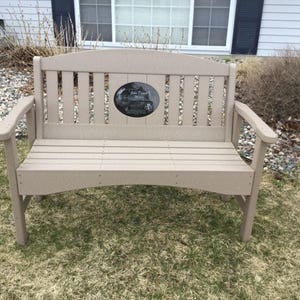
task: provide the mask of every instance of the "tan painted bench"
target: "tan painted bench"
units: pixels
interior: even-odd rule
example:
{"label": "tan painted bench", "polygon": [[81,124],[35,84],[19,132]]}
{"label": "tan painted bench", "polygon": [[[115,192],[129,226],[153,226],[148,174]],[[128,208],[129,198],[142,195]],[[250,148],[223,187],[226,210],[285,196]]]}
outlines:
{"label": "tan painted bench", "polygon": [[[241,230],[241,237],[244,242],[250,238],[266,148],[269,143],[274,143],[277,138],[274,132],[252,111],[245,104],[234,102],[235,82],[235,66],[215,62],[197,57],[156,51],[136,50],[100,50],[61,55],[47,58],[34,57],[34,77],[35,95],[21,100],[0,126],[0,139],[4,142],[16,230],[17,243],[24,245],[27,240],[25,221],[25,212],[28,201],[32,195],[41,195],[95,186],[142,184],[149,185],[163,185],[201,189],[229,195],[236,195],[243,212],[243,220]],[[158,107],[150,114],[144,117],[129,117],[120,112],[114,104],[114,95],[121,86],[132,81],[146,83],[155,89],[160,100]],[[236,151],[242,119],[246,120],[257,132],[254,156],[251,166],[247,165],[240,157]],[[26,113],[27,118],[29,138],[31,148],[27,158],[18,166],[14,130],[18,121]],[[139,92],[132,90],[127,93],[127,99],[139,99]],[[58,112],[61,105],[62,115]],[[61,94],[62,100],[58,100]]]}

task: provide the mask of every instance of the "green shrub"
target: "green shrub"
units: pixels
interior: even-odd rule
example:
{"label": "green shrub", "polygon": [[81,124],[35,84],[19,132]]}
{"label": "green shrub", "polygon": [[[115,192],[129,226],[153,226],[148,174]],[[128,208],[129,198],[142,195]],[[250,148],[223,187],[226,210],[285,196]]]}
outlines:
{"label": "green shrub", "polygon": [[300,51],[286,51],[280,56],[269,58],[248,58],[241,63],[238,69],[237,92],[236,96],[237,100],[241,101],[247,104],[268,123],[273,123],[279,121],[283,122],[289,119],[299,119],[300,115]]}

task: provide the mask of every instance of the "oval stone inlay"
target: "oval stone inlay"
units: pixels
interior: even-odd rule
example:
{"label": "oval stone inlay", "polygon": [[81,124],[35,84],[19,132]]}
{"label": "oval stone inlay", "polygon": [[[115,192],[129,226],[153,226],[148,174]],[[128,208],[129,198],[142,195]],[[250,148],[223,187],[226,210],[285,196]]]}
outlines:
{"label": "oval stone inlay", "polygon": [[120,112],[128,116],[133,117],[143,117],[149,115],[155,111],[159,104],[159,96],[156,90],[151,86],[145,83],[139,82],[130,82],[120,87],[115,94],[114,101],[115,105]]}

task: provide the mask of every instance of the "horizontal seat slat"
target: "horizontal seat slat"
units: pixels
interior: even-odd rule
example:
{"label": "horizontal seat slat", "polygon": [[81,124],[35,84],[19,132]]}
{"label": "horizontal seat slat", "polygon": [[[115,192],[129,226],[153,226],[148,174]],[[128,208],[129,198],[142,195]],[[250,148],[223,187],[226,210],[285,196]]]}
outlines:
{"label": "horizontal seat slat", "polygon": [[54,157],[58,155],[55,155],[47,153],[48,157],[41,157],[32,155],[28,156],[28,162],[36,162],[38,161],[48,163],[50,162],[54,164],[57,159],[57,163],[62,163],[65,161],[69,161],[73,160],[73,163],[76,164],[76,160],[85,160],[90,161],[92,160],[98,163],[102,160],[114,160],[112,161],[121,160],[136,160],[141,162],[151,160],[168,160],[172,161],[181,160],[194,161],[194,162],[207,160],[212,161],[239,161],[241,160],[238,156],[234,155],[196,155],[176,154],[162,153],[152,154],[128,153],[124,154],[120,153],[91,154],[89,157],[81,153],[79,155],[76,153],[71,157],[67,156],[63,157]]}
{"label": "horizontal seat slat", "polygon": [[144,141],[130,140],[79,140],[57,139],[39,139],[34,142],[34,146],[66,146],[89,147],[97,146],[118,147],[156,147],[154,148],[162,147],[166,147],[187,148],[216,149],[220,148],[229,149],[234,149],[233,143],[228,142],[213,142],[181,141],[152,141],[148,140]]}
{"label": "horizontal seat slat", "polygon": [[168,142],[169,146],[179,148],[193,148],[212,149],[220,149],[218,148],[227,149],[234,149],[234,147],[232,143],[228,142],[201,142],[179,141],[170,141]]}
{"label": "horizontal seat slat", "polygon": [[159,159],[172,159],[175,163],[177,159],[180,160],[191,160],[196,161],[200,160],[225,161],[240,160],[239,156],[235,155],[200,155],[172,154],[146,154],[148,155],[136,153],[137,154],[128,154],[130,153],[122,154],[119,153],[115,154],[110,154],[106,153],[108,154],[103,154],[103,159],[112,160],[125,159],[123,160],[130,159],[140,160]]}
{"label": "horizontal seat slat", "polygon": [[59,152],[68,153],[142,153],[146,154],[155,153],[163,153],[193,154],[236,154],[234,149],[223,149],[221,148],[217,149],[203,148],[205,149],[199,148],[188,148],[162,147],[158,148],[152,147],[147,148],[137,147],[104,147],[106,146],[100,147],[81,147],[71,146],[67,147],[61,146],[33,146],[31,153],[61,153]]}
{"label": "horizontal seat slat", "polygon": [[192,166],[184,164],[177,164],[173,166],[167,164],[162,164],[158,161],[156,165],[156,163],[144,165],[142,169],[141,166],[137,164],[118,164],[120,165],[112,164],[102,164],[102,171],[106,171],[113,170],[117,171],[120,170],[133,170],[133,169],[142,171],[153,170],[159,170],[163,168],[166,172],[185,171],[197,171],[200,173],[204,173],[208,171],[215,172],[222,172],[227,173],[242,172],[247,173],[250,171],[240,166],[236,166],[232,165],[230,166],[205,164],[196,166],[193,164]]}
{"label": "horizontal seat slat", "polygon": [[157,154],[157,155],[164,154],[171,154],[179,156],[184,156],[182,155],[194,157],[197,155],[232,155],[236,156],[235,150],[231,149],[190,149],[195,151],[189,151],[189,149],[180,148],[174,148],[170,149],[166,148],[152,148],[148,149],[142,148],[118,148],[110,149],[104,148],[104,151],[99,150],[99,152],[68,152],[68,150],[57,152],[45,152],[33,150],[33,151],[29,153],[28,158],[68,158],[75,157],[73,158],[96,157],[100,157],[101,154],[132,154],[145,155],[152,154],[150,155]]}
{"label": "horizontal seat slat", "polygon": [[92,164],[97,165],[97,169],[99,170],[101,163],[101,159],[78,159],[80,158],[72,159],[64,159],[66,158],[58,159],[59,158],[53,159],[36,159],[28,158],[24,160],[24,164],[33,165],[65,165],[72,164],[75,170],[77,165],[88,165]]}
{"label": "horizontal seat slat", "polygon": [[28,154],[27,158],[32,159],[100,159],[101,155],[101,153],[68,153],[62,152],[58,153],[40,152],[32,152]]}
{"label": "horizontal seat slat", "polygon": [[64,157],[68,157],[66,155],[70,153],[87,154],[87,153],[102,154],[110,154],[115,155],[117,154],[142,155],[146,156],[150,154],[161,154],[188,155],[192,156],[199,155],[225,155],[229,156],[231,155],[239,157],[234,149],[226,149],[221,148],[217,149],[201,148],[188,148],[162,147],[158,148],[152,147],[108,147],[102,146],[96,147],[81,147],[71,146],[67,147],[63,146],[33,146],[29,155],[32,157],[37,153],[41,154],[45,153],[45,158],[49,154],[57,154],[61,153],[65,154]]}
{"label": "horizontal seat slat", "polygon": [[216,149],[212,149],[206,148],[202,149],[196,148],[176,148],[172,147],[168,149],[170,149],[170,153],[175,154],[187,154],[191,155],[198,154],[202,154],[221,155],[236,155],[236,151],[233,149],[222,149],[224,148]]}
{"label": "horizontal seat slat", "polygon": [[102,151],[100,147],[80,147],[72,146],[68,147],[56,146],[33,146],[31,152],[32,153],[36,152],[53,153],[61,153],[59,152],[66,153],[101,153]]}

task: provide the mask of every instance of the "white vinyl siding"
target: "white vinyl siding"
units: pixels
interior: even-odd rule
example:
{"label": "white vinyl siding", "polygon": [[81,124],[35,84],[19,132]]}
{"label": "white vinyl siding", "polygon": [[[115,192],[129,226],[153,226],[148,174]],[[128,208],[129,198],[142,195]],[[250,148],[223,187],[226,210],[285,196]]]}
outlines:
{"label": "white vinyl siding", "polygon": [[262,56],[276,55],[281,51],[288,48],[295,49],[300,49],[300,0],[287,0],[283,1],[279,0],[265,0],[264,5],[258,46],[257,55]]}
{"label": "white vinyl siding", "polygon": [[23,42],[27,39],[30,39],[38,45],[42,45],[45,41],[46,34],[49,40],[53,40],[53,30],[52,11],[51,0],[0,0],[0,19],[3,19],[6,31],[10,34],[16,37],[19,41]]}

